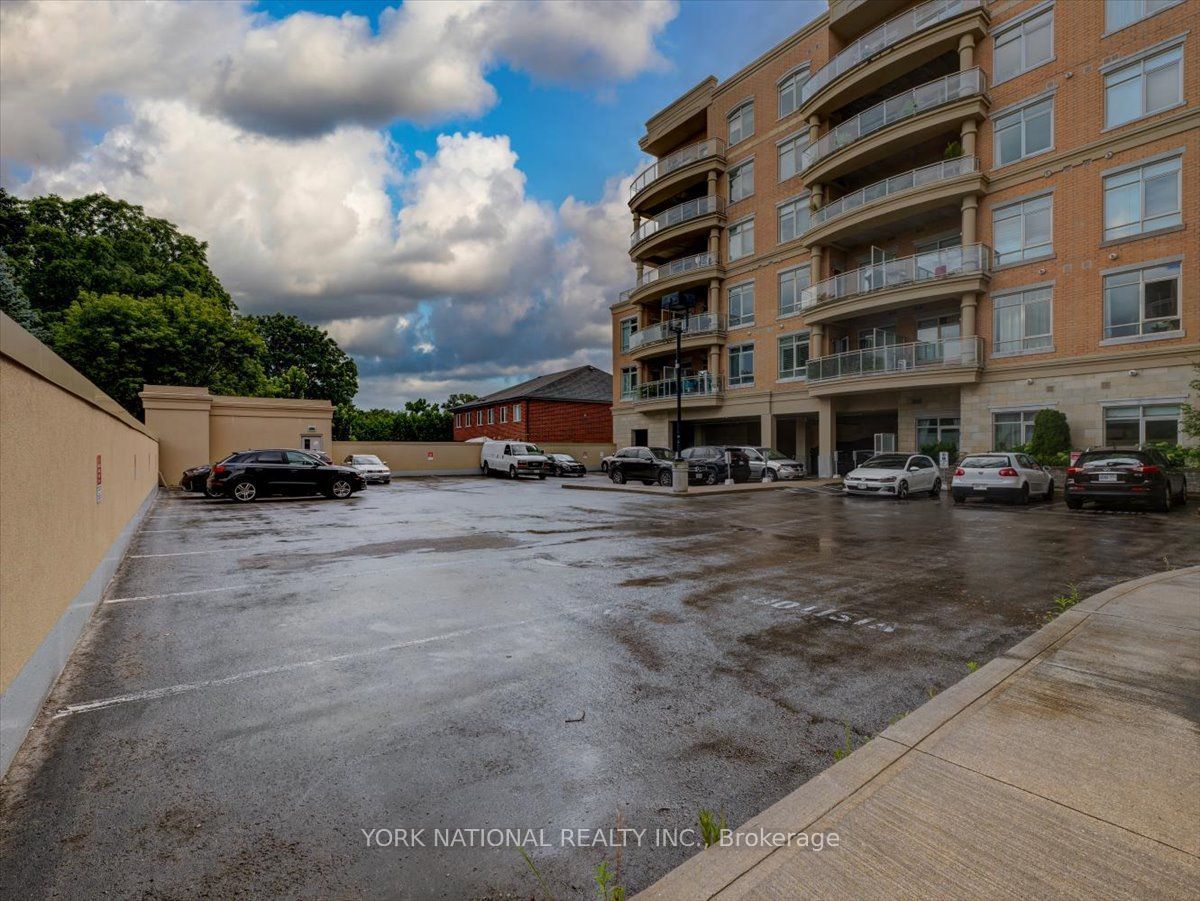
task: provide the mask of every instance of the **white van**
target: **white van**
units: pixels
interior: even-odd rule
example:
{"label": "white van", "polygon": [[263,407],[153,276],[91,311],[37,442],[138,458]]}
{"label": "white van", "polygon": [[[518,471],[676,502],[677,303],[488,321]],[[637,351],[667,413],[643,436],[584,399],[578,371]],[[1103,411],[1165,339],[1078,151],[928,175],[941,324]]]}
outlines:
{"label": "white van", "polygon": [[540,479],[545,479],[549,460],[535,444],[521,441],[488,440],[483,446],[481,457],[481,469],[484,475],[506,475],[510,478],[515,479],[521,476],[536,476]]}

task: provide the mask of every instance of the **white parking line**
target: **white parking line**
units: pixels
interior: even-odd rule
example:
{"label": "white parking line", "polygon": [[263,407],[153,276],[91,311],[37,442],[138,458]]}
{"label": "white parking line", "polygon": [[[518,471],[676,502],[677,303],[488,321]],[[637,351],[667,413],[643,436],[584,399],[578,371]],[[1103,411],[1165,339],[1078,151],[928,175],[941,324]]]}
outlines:
{"label": "white parking line", "polygon": [[149,595],[123,597],[106,599],[102,604],[115,604],[175,597],[190,596],[211,593],[237,590],[256,587],[252,585],[238,585],[233,586]]}
{"label": "white parking line", "polygon": [[139,554],[129,555],[129,559],[139,559],[161,557],[170,557],[212,554],[227,552],[226,549],[215,549],[212,550],[180,552],[147,554]]}

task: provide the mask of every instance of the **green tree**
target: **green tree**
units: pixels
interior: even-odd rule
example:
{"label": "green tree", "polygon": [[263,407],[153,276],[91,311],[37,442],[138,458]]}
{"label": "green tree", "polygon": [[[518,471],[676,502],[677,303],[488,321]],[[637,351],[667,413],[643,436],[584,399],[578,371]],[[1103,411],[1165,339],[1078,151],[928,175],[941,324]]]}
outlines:
{"label": "green tree", "polygon": [[455,393],[449,395],[444,405],[448,409],[452,409],[457,406],[475,401],[479,399],[477,395],[470,393]]}
{"label": "green tree", "polygon": [[358,390],[358,374],[356,364],[325,331],[287,313],[247,317],[263,340],[265,348],[263,367],[269,382],[269,392],[276,396],[296,398],[328,399],[336,406],[351,404]]}
{"label": "green tree", "polygon": [[235,317],[220,298],[207,298],[189,292],[176,296],[132,297],[125,295],[83,293],[52,326],[52,341],[55,351],[136,416],[141,412],[138,394],[144,383],[204,386],[219,394],[260,395],[266,383],[260,360],[265,348],[253,324]]}
{"label": "green tree", "polygon": [[45,341],[48,335],[42,325],[40,315],[32,307],[21,288],[14,280],[7,255],[0,249],[0,310],[40,340]]}
{"label": "green tree", "polygon": [[1038,411],[1034,419],[1033,432],[1027,451],[1040,461],[1045,462],[1070,451],[1071,443],[1069,424],[1064,413],[1055,409],[1047,408]]}
{"label": "green tree", "polygon": [[228,310],[235,308],[232,299],[207,264],[207,244],[182,233],[169,221],[147,216],[142,208],[98,193],[68,201],[54,194],[22,201],[0,188],[0,246],[10,257],[15,281],[47,322],[57,318],[84,292],[146,298],[191,293],[218,301]]}
{"label": "green tree", "polygon": [[[1186,402],[1182,409],[1182,429],[1186,435],[1196,438],[1200,438],[1200,408]],[[1198,377],[1194,379],[1189,383],[1190,390],[1200,396],[1200,363],[1194,365],[1194,369]]]}

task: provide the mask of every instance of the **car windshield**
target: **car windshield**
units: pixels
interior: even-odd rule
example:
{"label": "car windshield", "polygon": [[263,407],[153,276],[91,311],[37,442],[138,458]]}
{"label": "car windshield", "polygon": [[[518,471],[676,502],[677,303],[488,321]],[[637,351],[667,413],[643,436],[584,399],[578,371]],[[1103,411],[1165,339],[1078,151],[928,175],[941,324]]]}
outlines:
{"label": "car windshield", "polygon": [[723,456],[723,452],[714,447],[698,447],[693,449],[693,456],[700,458],[710,458],[718,456]]}
{"label": "car windshield", "polygon": [[1009,465],[1009,459],[1005,456],[970,456],[963,460],[959,465],[964,468],[987,469],[999,469]]}
{"label": "car windshield", "polygon": [[909,457],[902,455],[880,455],[871,458],[859,466],[859,468],[866,469],[903,469]]}
{"label": "car windshield", "polygon": [[1083,455],[1076,464],[1084,469],[1103,466],[1115,466],[1138,467],[1147,461],[1147,455],[1125,451],[1111,451],[1109,452],[1094,452]]}
{"label": "car windshield", "polygon": [[382,465],[382,461],[377,456],[371,455],[354,455],[351,459],[353,464],[366,465]]}
{"label": "car windshield", "polygon": [[576,462],[572,456],[568,454],[553,454],[553,458],[560,462]]}
{"label": "car windshield", "polygon": [[653,456],[662,460],[669,460],[673,458],[672,452],[668,448],[655,447],[649,448],[649,449]]}
{"label": "car windshield", "polygon": [[782,461],[792,459],[776,450],[768,448],[759,448],[758,451],[766,456],[768,460],[775,461]]}

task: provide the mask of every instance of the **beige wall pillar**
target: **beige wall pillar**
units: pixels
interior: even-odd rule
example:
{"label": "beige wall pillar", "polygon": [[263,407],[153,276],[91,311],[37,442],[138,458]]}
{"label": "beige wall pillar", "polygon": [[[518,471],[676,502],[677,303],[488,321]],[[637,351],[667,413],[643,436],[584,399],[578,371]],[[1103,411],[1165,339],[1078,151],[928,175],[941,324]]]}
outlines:
{"label": "beige wall pillar", "polygon": [[808,136],[810,143],[814,143],[819,139],[820,123],[820,117],[814,114],[808,118],[809,135]]}
{"label": "beige wall pillar", "polygon": [[760,443],[765,446],[772,448],[777,448],[778,442],[777,421],[775,415],[769,412],[760,414]]}
{"label": "beige wall pillar", "polygon": [[963,245],[974,244],[977,240],[978,196],[971,195],[963,198],[961,202],[961,239]]}
{"label": "beige wall pillar", "polygon": [[961,313],[961,333],[964,338],[971,338],[977,336],[977,294],[973,292],[965,292],[962,296],[960,309]]}
{"label": "beige wall pillar", "polygon": [[709,171],[707,177],[707,194],[710,196],[716,195],[718,190],[718,178],[717,173],[713,171]]}
{"label": "beige wall pillar", "polygon": [[640,224],[640,216],[636,211],[632,211],[632,230],[636,232]]}
{"label": "beige wall pillar", "polygon": [[161,473],[168,485],[177,485],[184,469],[213,462],[210,444],[210,416],[213,398],[206,387],[145,385],[139,396],[142,400],[146,427],[159,436],[159,464]]}
{"label": "beige wall pillar", "polygon": [[834,474],[834,452],[836,448],[836,414],[833,399],[828,397],[821,397],[819,401],[819,429],[818,446],[819,454],[818,475],[823,478],[831,478]]}
{"label": "beige wall pillar", "polygon": [[810,327],[810,357],[820,357],[825,355],[824,329],[822,325],[814,325]]}
{"label": "beige wall pillar", "polygon": [[795,439],[795,454],[794,459],[807,465],[808,455],[807,428],[807,419],[802,417],[794,421]]}
{"label": "beige wall pillar", "polygon": [[718,345],[714,345],[709,349],[708,360],[708,371],[714,375],[718,374],[720,365],[721,349]]}
{"label": "beige wall pillar", "polygon": [[975,39],[973,35],[968,34],[961,37],[958,45],[960,71],[964,71],[974,67],[975,64],[974,59]]}
{"label": "beige wall pillar", "polygon": [[716,316],[720,313],[720,282],[716,279],[712,279],[709,284],[708,303],[708,311]]}
{"label": "beige wall pillar", "polygon": [[814,245],[810,247],[811,269],[811,282],[814,284],[824,279],[824,265],[823,261],[824,249],[821,245]]}
{"label": "beige wall pillar", "polygon": [[714,262],[719,260],[720,246],[720,229],[714,228],[709,231],[708,250],[709,254],[713,256]]}
{"label": "beige wall pillar", "polygon": [[976,156],[977,148],[978,123],[973,119],[966,119],[962,124],[960,130],[960,143],[962,147],[964,157]]}

